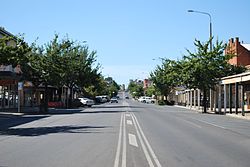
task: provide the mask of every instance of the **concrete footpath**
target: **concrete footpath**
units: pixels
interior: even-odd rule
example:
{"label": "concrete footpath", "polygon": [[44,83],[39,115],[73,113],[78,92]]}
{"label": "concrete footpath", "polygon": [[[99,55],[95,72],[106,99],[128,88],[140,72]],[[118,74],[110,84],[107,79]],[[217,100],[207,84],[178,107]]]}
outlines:
{"label": "concrete footpath", "polygon": [[24,115],[24,113],[20,113],[8,112],[0,112],[0,117],[9,117],[16,116],[20,116]]}
{"label": "concrete footpath", "polygon": [[[233,117],[235,118],[247,120],[250,120],[250,112],[246,112],[245,115],[246,116],[242,116],[241,112],[240,110],[238,114],[232,113],[233,114],[227,113],[226,112],[225,116]],[[195,111],[201,113],[202,113],[202,110],[201,109],[186,107],[185,106],[173,105],[176,107],[183,108]],[[212,111],[207,110],[207,113],[213,114],[217,114],[214,112],[210,112]]]}
{"label": "concrete footpath", "polygon": [[245,113],[245,117],[244,115],[243,117],[241,113],[237,114],[233,113],[232,114],[228,113],[226,113],[226,117],[227,116],[233,117],[241,119],[250,120],[250,113]]}

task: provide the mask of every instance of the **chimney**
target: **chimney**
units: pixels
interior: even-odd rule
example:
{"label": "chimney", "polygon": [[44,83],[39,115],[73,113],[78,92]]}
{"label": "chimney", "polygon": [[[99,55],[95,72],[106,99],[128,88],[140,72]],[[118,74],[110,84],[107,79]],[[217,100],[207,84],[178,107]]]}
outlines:
{"label": "chimney", "polygon": [[234,43],[234,39],[232,37],[229,41],[229,43],[232,43],[230,44]]}
{"label": "chimney", "polygon": [[239,43],[239,37],[236,37],[235,39],[235,43]]}

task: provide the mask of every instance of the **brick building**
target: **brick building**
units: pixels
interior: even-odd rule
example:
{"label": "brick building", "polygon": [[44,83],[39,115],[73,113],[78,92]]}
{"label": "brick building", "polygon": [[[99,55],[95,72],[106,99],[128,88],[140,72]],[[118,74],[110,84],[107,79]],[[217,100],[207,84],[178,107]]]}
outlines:
{"label": "brick building", "polygon": [[242,42],[240,42],[238,36],[237,38],[236,36],[235,41],[232,37],[229,41],[227,46],[225,50],[225,54],[232,54],[236,56],[231,59],[229,61],[230,64],[238,66],[250,66],[250,44],[245,44]]}
{"label": "brick building", "polygon": [[[246,112],[250,112],[250,71],[248,70],[245,72],[240,74],[229,76],[222,78],[220,83],[213,90],[211,89],[209,93],[209,100],[208,107],[210,111],[218,112],[231,113],[236,113],[241,112],[243,116]],[[229,41],[225,50],[225,54],[231,54],[235,56],[228,61],[231,64],[237,66],[244,66],[250,69],[250,44],[245,44],[244,42],[240,42],[237,36],[234,40],[232,37]],[[177,95],[177,102],[179,103],[183,102],[188,107],[197,109],[201,109],[201,102],[202,94],[199,89],[188,89],[183,92]]]}

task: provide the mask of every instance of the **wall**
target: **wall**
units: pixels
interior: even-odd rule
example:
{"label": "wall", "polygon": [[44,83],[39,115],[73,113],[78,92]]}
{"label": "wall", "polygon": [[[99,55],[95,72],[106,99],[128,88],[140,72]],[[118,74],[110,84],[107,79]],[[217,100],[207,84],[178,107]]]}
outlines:
{"label": "wall", "polygon": [[244,47],[243,47],[239,41],[239,39],[237,36],[235,39],[235,42],[233,38],[230,39],[226,49],[225,50],[225,54],[231,54],[236,55],[236,56],[229,60],[229,63],[233,65],[239,66],[240,65],[245,66],[250,65],[250,51],[249,51]]}

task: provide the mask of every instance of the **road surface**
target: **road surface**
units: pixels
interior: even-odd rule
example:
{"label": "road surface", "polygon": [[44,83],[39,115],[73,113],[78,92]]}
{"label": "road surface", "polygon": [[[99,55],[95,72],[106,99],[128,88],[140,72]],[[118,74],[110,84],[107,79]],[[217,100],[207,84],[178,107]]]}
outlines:
{"label": "road surface", "polygon": [[30,115],[7,117],[0,117],[0,167],[46,167],[50,166],[57,167],[152,167],[234,167],[250,167],[250,121],[223,116],[208,114],[202,114],[189,110],[181,108],[169,106],[159,106],[152,104],[144,104],[128,99],[121,99],[118,104],[108,103],[91,107],[93,108],[76,109],[63,113],[43,115]]}

